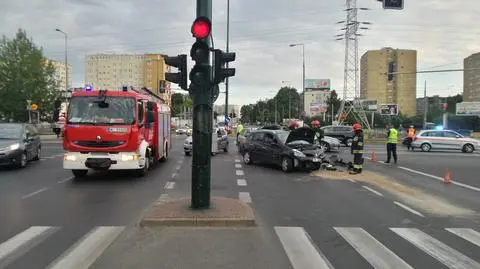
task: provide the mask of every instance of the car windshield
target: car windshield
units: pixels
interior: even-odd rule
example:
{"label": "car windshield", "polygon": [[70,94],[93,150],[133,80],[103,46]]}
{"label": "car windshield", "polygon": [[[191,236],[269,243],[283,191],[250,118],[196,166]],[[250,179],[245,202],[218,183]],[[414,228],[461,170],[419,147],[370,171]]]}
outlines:
{"label": "car windshield", "polygon": [[107,97],[105,101],[108,105],[104,106],[100,106],[99,103],[101,101],[98,97],[90,96],[88,97],[73,97],[69,105],[67,123],[74,124],[125,124],[132,125],[135,121],[135,98],[115,97]]}
{"label": "car windshield", "polygon": [[0,139],[17,139],[21,138],[22,133],[22,129],[20,125],[7,124],[3,124],[1,125],[0,126]]}

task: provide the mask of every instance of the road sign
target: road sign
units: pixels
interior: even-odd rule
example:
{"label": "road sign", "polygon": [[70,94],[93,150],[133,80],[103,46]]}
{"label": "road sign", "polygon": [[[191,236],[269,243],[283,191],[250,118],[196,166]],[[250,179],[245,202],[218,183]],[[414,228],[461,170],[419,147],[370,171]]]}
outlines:
{"label": "road sign", "polygon": [[38,105],[34,104],[31,105],[31,110],[36,111],[38,109]]}
{"label": "road sign", "polygon": [[380,110],[380,114],[383,115],[395,116],[398,115],[399,111],[398,104],[384,104],[379,106]]}

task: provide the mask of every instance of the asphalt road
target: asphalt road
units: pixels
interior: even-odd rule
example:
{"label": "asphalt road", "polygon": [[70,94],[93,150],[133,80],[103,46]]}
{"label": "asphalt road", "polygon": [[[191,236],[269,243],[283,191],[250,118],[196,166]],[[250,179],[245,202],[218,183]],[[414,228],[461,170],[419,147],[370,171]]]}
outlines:
{"label": "asphalt road", "polygon": [[[157,166],[144,178],[117,173],[97,173],[84,180],[72,181],[71,172],[62,169],[62,144],[51,141],[43,143],[42,161],[30,163],[25,169],[15,170],[1,169],[0,174],[0,268],[14,269],[37,268],[45,268],[73,245],[90,233],[91,237],[103,238],[107,241],[114,238],[124,227],[134,225],[144,210],[161,195],[167,181],[171,179],[172,174],[184,167],[182,146],[184,137],[174,137],[174,147],[168,161]],[[92,249],[96,242],[86,240],[80,245],[84,249]],[[101,254],[101,247],[93,250]],[[52,268],[74,268],[69,266]]]}

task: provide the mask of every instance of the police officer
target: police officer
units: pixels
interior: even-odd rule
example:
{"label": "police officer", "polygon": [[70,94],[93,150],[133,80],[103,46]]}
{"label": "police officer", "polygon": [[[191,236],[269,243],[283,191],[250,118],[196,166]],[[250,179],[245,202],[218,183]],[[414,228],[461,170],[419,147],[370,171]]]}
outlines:
{"label": "police officer", "polygon": [[350,174],[359,174],[362,172],[363,168],[363,162],[364,136],[361,125],[359,123],[355,123],[353,126],[354,134],[355,132],[351,147],[351,153],[354,157],[353,162],[353,171],[350,172]]}
{"label": "police officer", "polygon": [[397,153],[398,135],[398,131],[394,128],[392,124],[388,124],[387,127],[388,131],[387,132],[387,161],[384,163],[390,163],[391,157],[393,154],[393,158],[396,165],[397,161]]}

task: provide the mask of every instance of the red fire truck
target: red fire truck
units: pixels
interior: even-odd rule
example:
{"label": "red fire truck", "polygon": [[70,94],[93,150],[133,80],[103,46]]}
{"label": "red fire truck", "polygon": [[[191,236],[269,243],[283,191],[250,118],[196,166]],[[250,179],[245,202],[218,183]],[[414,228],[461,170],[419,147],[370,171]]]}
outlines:
{"label": "red fire truck", "polygon": [[124,91],[94,90],[87,87],[85,91],[73,93],[68,107],[66,123],[64,128],[63,147],[65,151],[63,165],[64,169],[72,170],[74,176],[78,178],[86,176],[89,169],[96,170],[136,170],[139,176],[145,176],[150,166],[167,159],[171,148],[171,116],[170,109],[163,99],[147,89],[137,90],[124,88]]}

